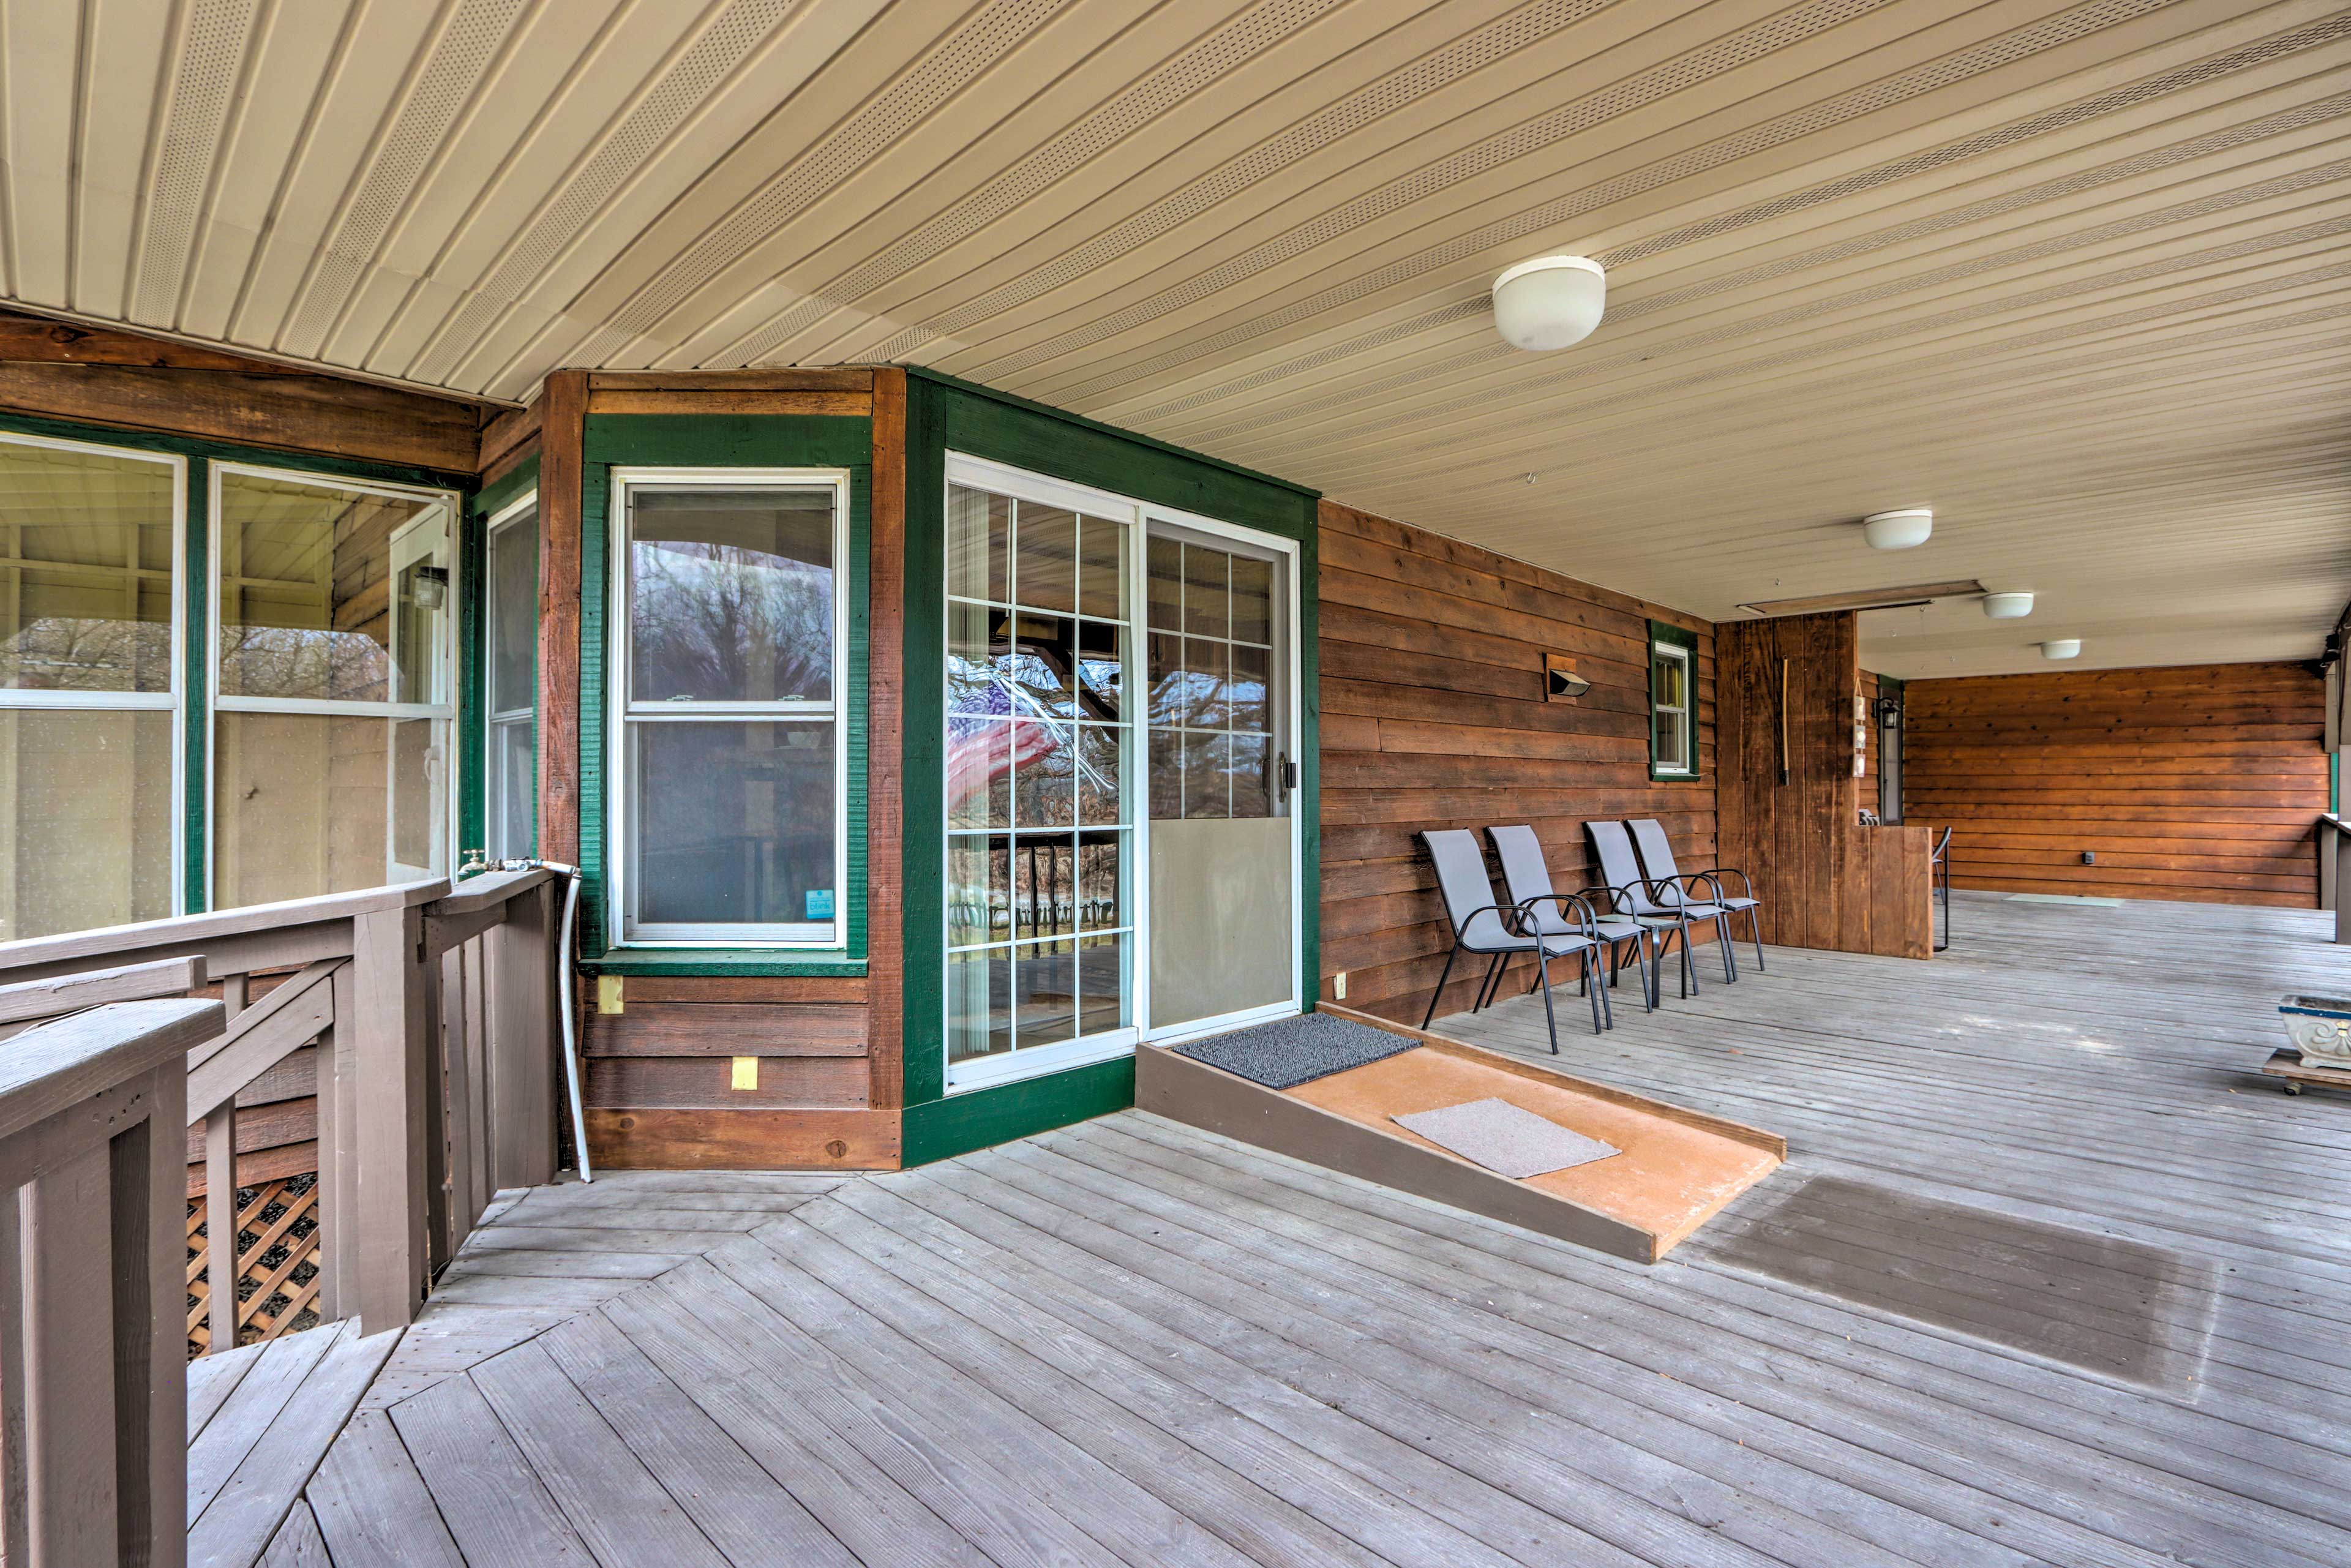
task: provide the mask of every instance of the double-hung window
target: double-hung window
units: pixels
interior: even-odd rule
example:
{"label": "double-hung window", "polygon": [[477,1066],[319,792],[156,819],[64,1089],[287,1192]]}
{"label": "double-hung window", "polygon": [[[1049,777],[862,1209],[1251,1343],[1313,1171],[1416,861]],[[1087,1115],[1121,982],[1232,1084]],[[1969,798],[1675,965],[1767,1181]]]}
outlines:
{"label": "double-hung window", "polygon": [[845,753],[840,675],[844,641],[848,475],[842,470],[615,470],[615,645],[614,938],[627,944],[841,947],[846,943]]}
{"label": "double-hung window", "polygon": [[1650,686],[1652,775],[1657,778],[1683,778],[1694,776],[1697,770],[1694,685],[1692,675],[1694,647],[1681,638],[1652,634]]}

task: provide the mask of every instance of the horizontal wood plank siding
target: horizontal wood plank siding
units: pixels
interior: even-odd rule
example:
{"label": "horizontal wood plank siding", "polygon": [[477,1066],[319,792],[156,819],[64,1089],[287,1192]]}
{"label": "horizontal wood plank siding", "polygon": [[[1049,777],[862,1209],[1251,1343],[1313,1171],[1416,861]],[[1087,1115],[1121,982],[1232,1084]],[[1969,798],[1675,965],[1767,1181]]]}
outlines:
{"label": "horizontal wood plank siding", "polygon": [[1907,821],[1952,827],[1953,884],[1964,888],[2314,907],[2318,896],[2313,825],[2328,803],[2322,680],[2300,664],[2267,663],[1912,681],[1907,687],[1905,805]]}
{"label": "horizontal wood plank siding", "polygon": [[[1585,819],[1656,816],[1693,866],[1715,863],[1712,629],[1705,622],[1403,524],[1326,501],[1322,504],[1320,596],[1322,998],[1332,998],[1332,976],[1348,973],[1347,1006],[1417,1023],[1450,948],[1450,932],[1416,833],[1425,829],[1531,822],[1544,842],[1560,888],[1586,883]],[[1697,633],[1699,779],[1654,784],[1648,778],[1647,622],[1656,617]],[[1545,654],[1566,653],[1593,688],[1574,703],[1544,701]],[[1440,1011],[1468,1006],[1475,986],[1458,967]]]}

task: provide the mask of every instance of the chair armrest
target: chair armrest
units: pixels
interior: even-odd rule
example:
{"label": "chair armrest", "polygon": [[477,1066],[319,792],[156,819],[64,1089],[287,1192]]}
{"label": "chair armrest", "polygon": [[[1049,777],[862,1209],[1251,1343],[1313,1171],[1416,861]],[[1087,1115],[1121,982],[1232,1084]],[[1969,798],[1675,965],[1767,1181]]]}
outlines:
{"label": "chair armrest", "polygon": [[1531,897],[1517,908],[1540,940],[1541,932],[1534,913],[1538,905],[1548,903],[1557,904],[1563,917],[1573,913],[1580,935],[1595,945],[1599,940],[1596,918],[1591,905],[1582,894],[1555,893]]}
{"label": "chair armrest", "polygon": [[1737,876],[1742,884],[1744,895],[1751,899],[1753,895],[1752,884],[1748,873],[1739,868],[1726,867],[1714,867],[1696,874],[1701,875],[1714,881],[1719,891],[1721,885],[1719,879],[1728,876]]}
{"label": "chair armrest", "polygon": [[1485,906],[1471,912],[1454,926],[1458,942],[1479,914],[1496,913],[1506,934],[1515,938],[1524,939],[1532,934],[1523,926],[1526,906],[1497,904]]}

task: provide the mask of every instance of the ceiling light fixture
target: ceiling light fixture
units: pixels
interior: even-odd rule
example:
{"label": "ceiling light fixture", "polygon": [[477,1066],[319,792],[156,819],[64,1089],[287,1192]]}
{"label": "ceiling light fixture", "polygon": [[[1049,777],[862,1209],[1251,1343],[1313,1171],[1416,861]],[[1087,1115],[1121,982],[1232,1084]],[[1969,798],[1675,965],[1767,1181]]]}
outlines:
{"label": "ceiling light fixture", "polygon": [[2027,617],[2033,609],[2034,594],[2028,591],[1988,592],[1982,600],[1983,612],[1990,619],[2011,619]]}
{"label": "ceiling light fixture", "polygon": [[2076,657],[2081,651],[2082,643],[2080,639],[2055,639],[2043,642],[2039,645],[2043,657],[2052,660],[2067,660]]}
{"label": "ceiling light fixture", "polygon": [[1601,321],[1605,301],[1604,270],[1598,262],[1582,256],[1554,256],[1530,260],[1507,268],[1496,278],[1491,290],[1496,327],[1500,336],[1515,348],[1546,352],[1569,347],[1589,336]]}
{"label": "ceiling light fixture", "polygon": [[1930,509],[1912,508],[1887,511],[1871,515],[1863,519],[1864,537],[1870,548],[1884,550],[1895,550],[1914,548],[1927,541],[1932,531],[1933,514]]}

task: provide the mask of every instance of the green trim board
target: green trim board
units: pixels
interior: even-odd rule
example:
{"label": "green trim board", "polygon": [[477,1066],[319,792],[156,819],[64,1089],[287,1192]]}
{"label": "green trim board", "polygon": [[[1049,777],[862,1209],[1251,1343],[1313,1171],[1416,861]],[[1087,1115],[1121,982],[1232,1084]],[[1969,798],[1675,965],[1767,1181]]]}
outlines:
{"label": "green trim board", "polygon": [[1106,436],[1115,441],[1172,457],[1189,466],[1212,468],[1249,482],[1289,491],[1311,500],[1319,500],[1322,492],[1277,476],[1190,450],[1137,433],[925,367],[904,367],[910,382],[925,382],[1074,428]]}
{"label": "green trim board", "polygon": [[[1298,545],[1301,889],[1301,974],[1319,974],[1319,684],[1317,664],[1318,497],[1314,491],[932,371],[908,371],[903,769],[904,1051],[904,1162],[912,1165],[1118,1109],[1131,1102],[1132,1061],[1125,1058],[952,1096],[946,1093],[944,966],[945,503],[946,455],[952,451],[1265,532]],[[1311,978],[1301,1005],[1313,1007]]]}
{"label": "green trim board", "polygon": [[906,1167],[935,1162],[1130,1108],[1134,1104],[1134,1064],[1133,1057],[1123,1057],[1029,1080],[905,1106],[901,1114],[901,1163]]}
{"label": "green trim board", "polygon": [[[580,762],[580,949],[588,967],[620,973],[677,975],[862,975],[867,955],[867,817],[872,425],[867,417],[768,414],[600,414],[585,419],[581,486]],[[611,470],[615,467],[825,467],[847,469],[851,476],[846,594],[848,644],[842,655],[843,732],[848,779],[843,829],[847,836],[847,943],[841,949],[611,949],[607,942],[605,898],[611,847],[607,831],[610,640]]]}
{"label": "green trim board", "polygon": [[[1653,782],[1667,783],[1696,782],[1701,778],[1698,692],[1698,638],[1696,632],[1653,618],[1647,622],[1648,642],[1644,650],[1644,660],[1648,671],[1648,775]],[[1661,771],[1657,766],[1656,731],[1656,677],[1654,647],[1660,643],[1686,650],[1689,657],[1687,718],[1690,762],[1687,771]]]}
{"label": "green trim board", "polygon": [[210,603],[210,459],[192,455],[186,462],[185,534],[183,547],[181,606],[185,632],[181,665],[183,745],[181,763],[181,914],[205,914],[210,905],[208,768],[211,716],[209,707]]}

